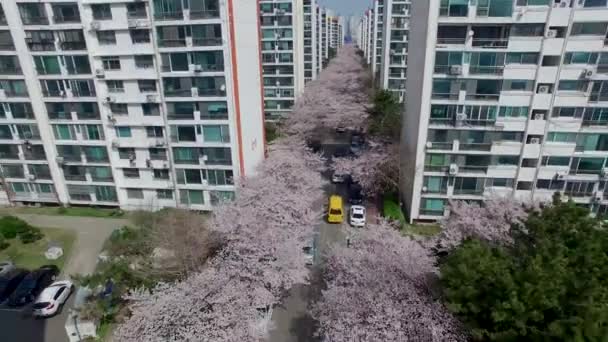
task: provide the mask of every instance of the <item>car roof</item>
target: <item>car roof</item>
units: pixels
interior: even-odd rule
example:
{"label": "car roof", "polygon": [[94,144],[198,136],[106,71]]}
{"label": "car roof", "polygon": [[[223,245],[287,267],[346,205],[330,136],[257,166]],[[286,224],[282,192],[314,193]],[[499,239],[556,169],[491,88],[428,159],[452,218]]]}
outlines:
{"label": "car roof", "polygon": [[352,207],[351,205],[351,209],[355,212],[363,212],[365,211],[365,207],[357,205],[353,205]]}
{"label": "car roof", "polygon": [[57,292],[61,287],[66,287],[67,285],[62,282],[58,283],[54,283],[52,284],[48,287],[43,290],[39,295],[36,301],[37,302],[47,302],[53,300],[53,298]]}
{"label": "car roof", "polygon": [[332,195],[330,198],[330,204],[333,206],[338,206],[342,204],[342,197],[337,195]]}

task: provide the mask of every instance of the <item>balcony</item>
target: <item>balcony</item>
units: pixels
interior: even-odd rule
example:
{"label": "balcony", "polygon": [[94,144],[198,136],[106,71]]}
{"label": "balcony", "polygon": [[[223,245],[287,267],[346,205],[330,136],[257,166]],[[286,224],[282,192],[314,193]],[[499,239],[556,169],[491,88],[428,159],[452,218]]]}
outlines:
{"label": "balcony", "polygon": [[460,143],[459,146],[459,150],[464,151],[482,151],[486,152],[491,150],[492,144],[493,143]]}
{"label": "balcony", "polygon": [[26,17],[22,17],[23,26],[24,25],[48,25],[49,23],[48,18],[45,16],[24,16]]}
{"label": "balcony", "polygon": [[500,97],[500,94],[468,94],[467,92],[466,96],[466,100],[470,100],[487,101],[498,101]]}
{"label": "balcony", "polygon": [[30,40],[28,42],[28,38],[26,38],[26,42],[28,47],[30,51],[55,51],[56,47],[54,41],[42,41],[34,42]]}
{"label": "balcony", "polygon": [[179,89],[169,90],[165,89],[164,95],[168,97],[192,97],[192,91],[189,87],[188,89]]}
{"label": "balcony", "polygon": [[471,65],[469,69],[469,74],[482,75],[496,75],[498,76],[503,75],[504,71],[504,66],[486,66],[474,65],[476,66]]}
{"label": "balcony", "polygon": [[206,10],[190,10],[190,11],[189,15],[190,19],[204,19],[219,18],[220,14],[219,10],[213,10],[210,9]]}
{"label": "balcony", "polygon": [[507,48],[508,46],[509,40],[507,39],[488,39],[480,38],[476,39],[474,38],[472,42],[472,46],[475,47],[486,48],[490,49],[503,48]]}
{"label": "balcony", "polygon": [[432,99],[454,100],[458,100],[459,96],[459,93],[432,93]]}
{"label": "balcony", "polygon": [[193,46],[221,46],[223,42],[221,37],[194,37],[193,36],[192,41]]}
{"label": "balcony", "polygon": [[155,19],[158,20],[182,20],[183,18],[183,11],[173,11],[169,12],[158,12],[154,14]]}
{"label": "balcony", "polygon": [[72,15],[57,15],[53,16],[53,21],[55,24],[72,23],[80,23],[80,16],[76,14]]}
{"label": "balcony", "polygon": [[187,46],[185,37],[184,39],[159,39],[159,47],[185,47]]}
{"label": "balcony", "polygon": [[430,150],[452,150],[453,148],[453,142],[427,142],[427,146],[431,146],[430,147],[426,147]]}
{"label": "balcony", "polygon": [[83,40],[84,41],[68,41],[60,42],[60,46],[62,50],[66,51],[85,50],[87,49],[86,44],[87,43]]}

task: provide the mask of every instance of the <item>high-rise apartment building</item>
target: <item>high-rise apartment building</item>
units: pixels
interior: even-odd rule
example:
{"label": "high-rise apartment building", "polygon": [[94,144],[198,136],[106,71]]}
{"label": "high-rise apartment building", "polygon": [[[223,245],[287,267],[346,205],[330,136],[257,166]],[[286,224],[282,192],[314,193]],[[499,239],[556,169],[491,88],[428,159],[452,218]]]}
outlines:
{"label": "high-rise apartment building", "polygon": [[405,97],[407,62],[408,40],[410,0],[385,0],[384,11],[383,17],[386,18],[383,28],[381,64],[379,71],[379,76],[378,81],[381,88],[390,90],[402,102]]}
{"label": "high-rise apartment building", "polygon": [[582,0],[446,1],[412,1],[408,63],[406,113],[403,125],[402,152],[402,200],[411,220],[438,219],[446,214],[446,205],[449,199],[480,201],[491,195],[510,196],[523,201],[548,200],[556,190],[597,213],[605,214],[607,209],[608,153],[608,54],[606,49],[608,28],[608,6],[606,1]]}
{"label": "high-rise apartment building", "polygon": [[304,27],[303,31],[304,39],[304,70],[305,84],[317,78],[316,77],[319,71],[317,67],[318,60],[317,55],[317,46],[316,42],[317,32],[317,9],[316,0],[304,0]]}
{"label": "high-rise apartment building", "polygon": [[277,119],[283,117],[290,112],[298,95],[303,91],[305,83],[304,44],[304,30],[305,24],[304,5],[302,0],[260,0],[262,40],[264,91],[265,115],[267,119]]}
{"label": "high-rise apartment building", "polygon": [[375,80],[379,79],[380,70],[382,69],[382,64],[383,36],[383,32],[385,24],[384,19],[384,5],[386,0],[374,0],[373,5],[373,19],[372,36],[371,65],[372,74]]}
{"label": "high-rise apartment building", "polygon": [[4,191],[0,197],[6,202],[42,203],[48,202],[66,205],[97,205],[118,206],[125,209],[152,209],[164,207],[180,207],[208,211],[217,200],[234,197],[234,180],[252,173],[264,157],[263,109],[258,6],[256,2],[228,0],[78,1],[18,1],[2,1],[2,17],[0,21],[0,103],[0,166]]}

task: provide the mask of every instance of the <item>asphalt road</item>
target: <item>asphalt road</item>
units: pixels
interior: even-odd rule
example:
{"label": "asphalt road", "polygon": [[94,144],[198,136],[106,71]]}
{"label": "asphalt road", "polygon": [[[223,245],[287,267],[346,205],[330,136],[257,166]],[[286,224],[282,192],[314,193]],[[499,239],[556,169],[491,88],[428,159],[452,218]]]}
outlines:
{"label": "asphalt road", "polygon": [[[31,306],[19,308],[11,308],[4,305],[0,307],[0,341],[5,342],[45,342],[45,333],[47,329],[47,325],[52,322],[54,324],[58,319],[63,321],[60,314],[49,319],[37,319],[31,316]],[[65,335],[62,339],[55,340],[59,342],[67,341]]]}

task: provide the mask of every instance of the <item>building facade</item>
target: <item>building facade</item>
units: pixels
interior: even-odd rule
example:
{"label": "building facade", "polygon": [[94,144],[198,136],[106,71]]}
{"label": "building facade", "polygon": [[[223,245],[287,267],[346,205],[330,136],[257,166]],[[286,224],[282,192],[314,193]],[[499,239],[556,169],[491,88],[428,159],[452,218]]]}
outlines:
{"label": "building facade", "polygon": [[3,113],[0,117],[0,162],[3,190],[0,200],[12,203],[52,203],[64,205],[89,205],[114,206],[126,209],[156,209],[164,207],[180,207],[209,211],[216,202],[234,197],[234,180],[252,174],[264,157],[263,109],[258,6],[254,3],[231,0],[77,1],[12,1],[2,2],[1,45],[0,100]]}
{"label": "building facade", "polygon": [[599,214],[605,214],[607,209],[608,147],[604,143],[608,137],[608,52],[607,48],[608,8],[606,1],[583,0],[579,1],[518,0],[514,1],[412,1],[408,63],[417,67],[408,69],[406,111],[417,115],[405,115],[401,152],[402,166],[401,188],[403,202],[411,220],[437,219],[447,214],[446,205],[449,199],[480,201],[490,195],[509,196],[524,201],[546,201],[557,191]]}
{"label": "building facade", "polygon": [[315,79],[316,79],[318,73],[317,64],[318,59],[317,56],[317,46],[316,42],[317,32],[317,9],[316,0],[304,0],[304,27],[303,31],[304,41],[304,70],[305,84]]}
{"label": "building facade", "polygon": [[409,20],[410,0],[385,0],[384,13],[383,17],[387,18],[383,29],[381,63],[378,80],[379,86],[392,92],[402,103],[405,98],[406,77],[407,69],[407,59],[409,28]]}

